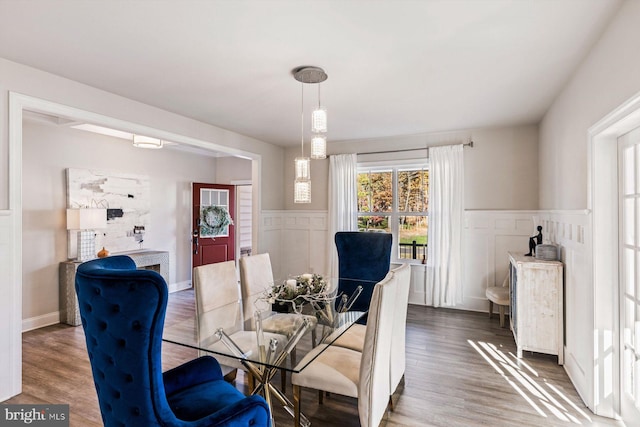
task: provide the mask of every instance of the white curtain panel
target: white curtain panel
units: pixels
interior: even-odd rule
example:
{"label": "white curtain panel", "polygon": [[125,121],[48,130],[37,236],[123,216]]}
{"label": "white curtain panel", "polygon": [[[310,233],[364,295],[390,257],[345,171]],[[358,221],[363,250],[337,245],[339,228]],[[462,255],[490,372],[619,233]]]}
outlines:
{"label": "white curtain panel", "polygon": [[453,145],[455,146],[429,147],[429,222],[427,268],[426,272],[427,278],[427,304],[436,307],[454,306],[462,302],[462,238],[464,207],[464,172],[463,145]]}
{"label": "white curtain panel", "polygon": [[334,239],[335,233],[339,231],[357,231],[357,154],[350,154],[330,155],[328,202],[329,200],[328,213],[328,230],[327,247],[328,272],[331,277],[338,277],[338,259]]}

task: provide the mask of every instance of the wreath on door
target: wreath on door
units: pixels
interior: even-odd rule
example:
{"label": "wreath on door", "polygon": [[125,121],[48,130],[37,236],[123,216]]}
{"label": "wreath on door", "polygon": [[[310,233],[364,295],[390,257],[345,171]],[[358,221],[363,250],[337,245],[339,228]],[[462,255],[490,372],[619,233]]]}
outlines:
{"label": "wreath on door", "polygon": [[202,208],[200,218],[200,233],[201,237],[207,237],[223,235],[228,235],[227,227],[234,224],[227,208],[220,206],[207,206]]}

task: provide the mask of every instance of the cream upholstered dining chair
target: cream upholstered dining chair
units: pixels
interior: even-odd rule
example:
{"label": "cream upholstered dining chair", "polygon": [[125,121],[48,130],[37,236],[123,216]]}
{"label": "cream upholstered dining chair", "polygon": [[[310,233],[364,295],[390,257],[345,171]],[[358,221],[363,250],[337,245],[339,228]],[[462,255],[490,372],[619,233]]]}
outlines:
{"label": "cream upholstered dining chair", "polygon": [[[243,307],[245,319],[252,317],[253,313],[256,309],[264,310],[272,308],[269,303],[261,299],[268,288],[273,285],[274,281],[269,253],[262,254],[254,255],[240,258],[240,281],[244,307]],[[291,336],[295,331],[297,323],[291,319],[300,317],[296,314],[278,313],[263,320],[262,325],[264,331],[267,331]],[[315,329],[317,324],[317,320],[315,316],[305,316],[310,322],[310,328],[313,338],[313,346],[315,346]]]}
{"label": "cream upholstered dining chair", "polygon": [[[393,332],[391,340],[390,367],[390,386],[389,405],[393,411],[393,403],[392,396],[395,391],[402,380],[404,376],[406,367],[406,323],[411,273],[411,268],[409,264],[403,264],[389,272],[397,277],[397,289],[393,322]],[[364,347],[366,326],[362,325],[356,323],[334,342],[333,345],[343,347],[362,352]]]}
{"label": "cream upholstered dining chair", "polygon": [[492,286],[486,288],[486,297],[489,301],[489,318],[491,318],[493,313],[493,306],[494,304],[498,305],[499,312],[500,326],[505,327],[505,311],[510,305],[509,275],[507,274],[501,286]]}
{"label": "cream upholstered dining chair", "polygon": [[[273,275],[269,253],[264,253],[240,258],[240,279],[243,302],[243,308],[245,319],[253,318],[253,312],[257,310],[271,310],[269,303],[261,299],[266,289],[274,283]],[[297,329],[299,315],[291,313],[276,313],[262,320],[262,331],[285,335],[289,338]],[[317,321],[316,316],[305,316],[310,321],[310,328],[306,330],[312,332],[312,346],[316,346],[316,331]],[[281,370],[281,383],[282,391],[286,391],[286,371]],[[294,347],[290,354],[292,367],[296,365],[296,352]]]}
{"label": "cream upholstered dining chair", "polygon": [[[255,331],[246,330],[240,300],[240,292],[235,265],[235,260],[199,266],[193,269],[193,282],[195,290],[198,341],[202,343],[207,340],[211,340],[212,344],[207,347],[214,351],[229,352],[224,343],[213,338],[218,328],[223,328],[234,342],[244,351],[258,354],[257,336]],[[220,363],[224,376],[238,368],[246,370],[240,361],[234,358],[218,355],[214,356]],[[281,334],[265,333],[264,338],[267,342],[273,337],[283,346],[287,341],[287,337]],[[201,355],[206,353],[200,350]]]}
{"label": "cream upholstered dining chair", "polygon": [[300,426],[301,387],[305,387],[357,398],[360,423],[362,427],[377,427],[385,414],[390,392],[389,375],[391,338],[393,331],[393,322],[387,321],[393,317],[397,287],[397,276],[389,272],[385,278],[374,286],[366,329],[363,351],[359,352],[351,349],[320,344],[304,357],[297,367],[305,368],[291,376],[294,387],[294,410],[296,427]]}

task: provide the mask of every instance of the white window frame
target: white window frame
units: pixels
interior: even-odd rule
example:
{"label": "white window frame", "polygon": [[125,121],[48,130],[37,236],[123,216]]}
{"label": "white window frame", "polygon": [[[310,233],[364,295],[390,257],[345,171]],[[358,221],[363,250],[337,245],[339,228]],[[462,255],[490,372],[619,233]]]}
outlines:
{"label": "white window frame", "polygon": [[392,236],[392,245],[391,262],[399,263],[422,264],[422,260],[418,259],[399,258],[399,216],[428,216],[428,211],[424,212],[398,212],[398,171],[413,169],[424,169],[429,170],[429,164],[428,159],[417,161],[414,159],[409,160],[357,162],[357,174],[369,172],[392,172],[392,210],[389,212],[363,212],[357,211],[357,217],[374,215],[381,216],[385,216],[389,218],[389,226]]}

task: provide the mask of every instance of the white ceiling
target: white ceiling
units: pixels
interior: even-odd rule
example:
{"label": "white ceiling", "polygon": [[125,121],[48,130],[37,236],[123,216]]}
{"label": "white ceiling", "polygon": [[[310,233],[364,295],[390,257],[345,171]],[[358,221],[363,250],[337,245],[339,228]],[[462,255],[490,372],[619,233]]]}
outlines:
{"label": "white ceiling", "polygon": [[[0,57],[31,66],[170,111],[278,145],[294,145],[300,142],[301,84],[292,79],[291,70],[300,65],[322,66],[330,77],[322,86],[322,98],[329,115],[329,141],[360,139],[495,126],[537,123],[618,9],[621,0],[425,0],[421,1],[307,0],[166,0],[162,1],[118,0],[31,0],[0,0]],[[306,113],[317,98],[317,86],[305,85]]]}

